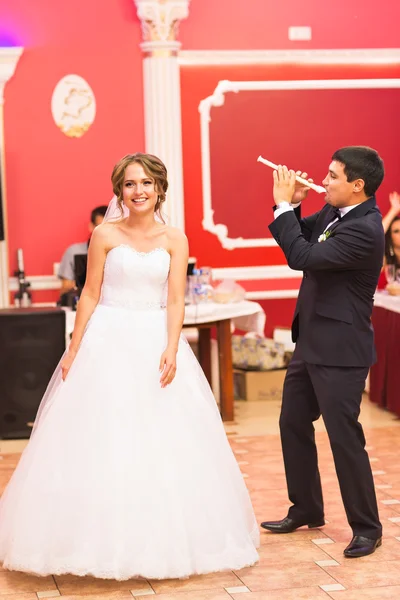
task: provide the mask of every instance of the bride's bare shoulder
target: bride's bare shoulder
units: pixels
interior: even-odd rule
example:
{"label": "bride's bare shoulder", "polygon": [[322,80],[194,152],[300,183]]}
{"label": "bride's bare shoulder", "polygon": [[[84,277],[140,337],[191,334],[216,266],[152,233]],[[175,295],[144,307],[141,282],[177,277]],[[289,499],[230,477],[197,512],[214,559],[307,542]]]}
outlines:
{"label": "bride's bare shoulder", "polygon": [[112,241],[117,233],[118,232],[117,223],[102,223],[95,228],[92,234],[91,242],[93,241],[97,244],[102,245],[107,248],[108,246],[112,245]]}
{"label": "bride's bare shoulder", "polygon": [[186,235],[179,229],[175,227],[167,226],[166,230],[166,234],[168,241],[168,246],[172,252],[176,251],[187,250],[188,245],[188,241]]}
{"label": "bride's bare shoulder", "polygon": [[166,226],[166,230],[165,232],[168,238],[171,242],[181,242],[187,239],[186,235],[178,228],[170,226]]}

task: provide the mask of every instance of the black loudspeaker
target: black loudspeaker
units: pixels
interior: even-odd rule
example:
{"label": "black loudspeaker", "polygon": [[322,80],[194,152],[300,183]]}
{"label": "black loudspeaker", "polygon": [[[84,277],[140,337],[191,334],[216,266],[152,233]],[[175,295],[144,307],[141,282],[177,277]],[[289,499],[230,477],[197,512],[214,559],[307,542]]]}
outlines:
{"label": "black loudspeaker", "polygon": [[17,309],[0,309],[0,438],[6,439],[29,438],[31,431],[31,426],[35,418],[40,402],[52,375],[65,349],[65,312],[58,308],[17,308]]}

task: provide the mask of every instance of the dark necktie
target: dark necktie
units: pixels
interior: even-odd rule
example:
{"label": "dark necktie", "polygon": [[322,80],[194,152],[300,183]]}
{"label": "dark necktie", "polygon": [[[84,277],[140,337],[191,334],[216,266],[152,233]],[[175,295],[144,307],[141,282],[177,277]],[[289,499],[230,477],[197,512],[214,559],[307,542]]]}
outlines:
{"label": "dark necktie", "polygon": [[342,218],[342,216],[340,212],[340,209],[336,207],[332,207],[333,214],[335,215],[335,219],[336,218],[340,221]]}

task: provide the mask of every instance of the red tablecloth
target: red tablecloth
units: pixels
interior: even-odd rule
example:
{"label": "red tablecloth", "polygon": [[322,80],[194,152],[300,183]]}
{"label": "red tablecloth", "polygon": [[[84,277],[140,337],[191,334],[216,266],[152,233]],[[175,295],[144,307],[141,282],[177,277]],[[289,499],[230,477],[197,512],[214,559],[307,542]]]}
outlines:
{"label": "red tablecloth", "polygon": [[385,302],[385,298],[380,298],[380,301],[374,306],[372,318],[373,324],[375,331],[375,341],[377,353],[377,363],[370,369],[370,400],[387,409],[400,416],[400,297],[398,301],[399,306],[394,305],[394,299],[391,297],[387,307],[382,306]]}

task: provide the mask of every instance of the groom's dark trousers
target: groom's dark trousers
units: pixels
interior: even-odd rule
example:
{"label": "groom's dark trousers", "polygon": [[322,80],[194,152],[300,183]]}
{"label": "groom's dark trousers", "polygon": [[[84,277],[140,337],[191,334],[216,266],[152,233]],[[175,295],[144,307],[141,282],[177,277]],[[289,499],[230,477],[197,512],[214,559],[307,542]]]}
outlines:
{"label": "groom's dark trousers", "polygon": [[328,229],[329,235],[318,243],[318,239],[335,217],[332,209],[328,204],[318,213],[304,219],[300,218],[299,209],[281,214],[270,226],[271,232],[284,252],[290,267],[304,272],[292,326],[292,335],[296,348],[285,379],[280,423],[281,437],[289,497],[292,504],[288,515],[297,521],[313,522],[320,520],[324,513],[321,485],[318,467],[313,423],[321,414],[328,433],[343,501],[349,523],[355,535],[376,539],[383,533],[379,519],[373,479],[362,427],[358,421],[361,400],[369,367],[375,360],[375,354],[371,318],[374,294],[382,265],[384,238],[381,215],[373,197],[353,209]]}

